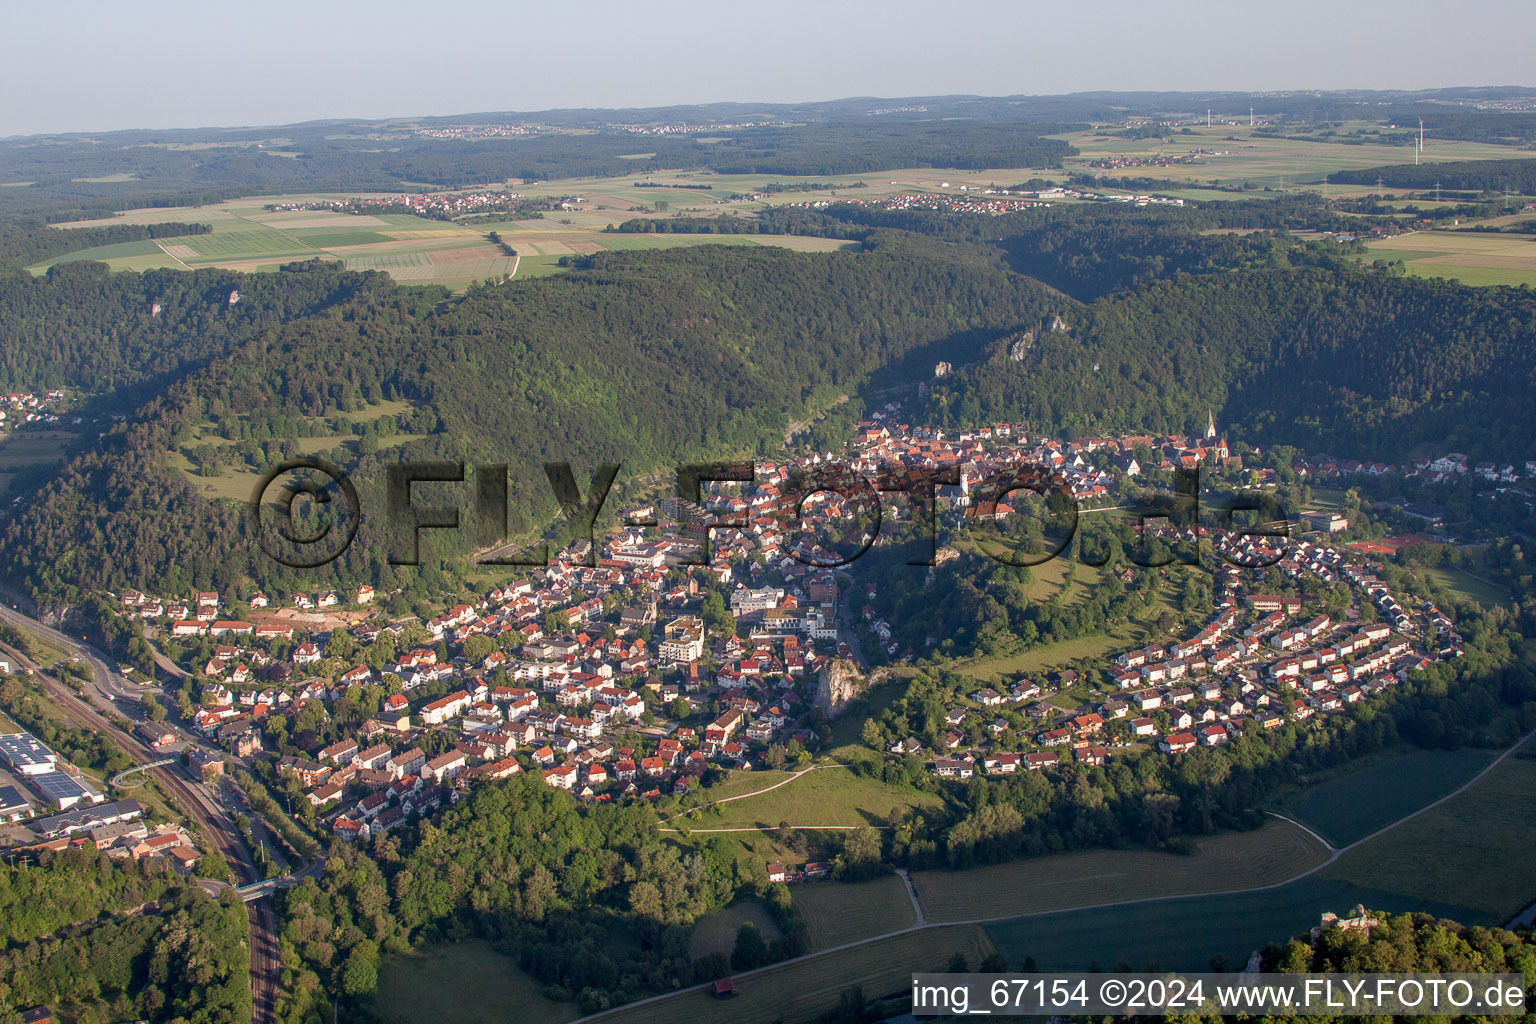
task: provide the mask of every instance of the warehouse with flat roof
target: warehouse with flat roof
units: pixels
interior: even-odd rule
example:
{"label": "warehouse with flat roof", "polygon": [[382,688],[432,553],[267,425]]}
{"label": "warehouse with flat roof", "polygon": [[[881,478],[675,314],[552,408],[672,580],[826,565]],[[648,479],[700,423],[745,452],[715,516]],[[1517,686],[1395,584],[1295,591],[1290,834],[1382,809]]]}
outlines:
{"label": "warehouse with flat roof", "polygon": [[28,776],[56,771],[57,756],[33,736],[25,732],[0,734],[0,762],[11,771],[19,775]]}

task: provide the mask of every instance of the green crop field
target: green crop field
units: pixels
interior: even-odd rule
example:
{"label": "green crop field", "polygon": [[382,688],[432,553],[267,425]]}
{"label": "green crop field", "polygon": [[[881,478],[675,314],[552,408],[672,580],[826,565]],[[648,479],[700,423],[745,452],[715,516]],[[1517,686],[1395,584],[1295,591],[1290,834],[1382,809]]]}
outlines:
{"label": "green crop field", "polygon": [[373,1009],[379,1018],[391,1024],[418,1024],[424,1020],[442,1024],[557,1024],[579,1015],[573,1004],[554,1002],[543,997],[539,983],[519,969],[515,961],[499,953],[486,941],[473,940],[434,945],[421,952],[388,958],[379,973],[379,986]]}
{"label": "green crop field", "polygon": [[975,920],[1158,897],[1251,888],[1283,881],[1324,862],[1327,854],[1313,838],[1289,822],[1275,820],[1252,832],[1230,833],[1201,838],[1193,855],[1137,850],[1095,850],[1027,859],[960,871],[925,871],[912,873],[914,885],[926,919],[935,922]]}
{"label": "green crop field", "polygon": [[1041,970],[1111,970],[1124,965],[1139,970],[1209,970],[1212,956],[1224,956],[1231,969],[1239,971],[1251,952],[1274,942],[1283,942],[1317,924],[1323,912],[1346,914],[1357,903],[1384,912],[1423,911],[1468,922],[1469,908],[1441,902],[1429,902],[1335,879],[1314,876],[1274,889],[1220,897],[1171,899],[1145,904],[1054,913],[987,924],[986,930],[1012,970],[1032,956]]}
{"label": "green crop field", "polygon": [[738,899],[726,908],[706,915],[696,922],[690,939],[689,957],[696,960],[708,954],[717,952],[729,956],[733,951],[738,931],[742,925],[749,922],[756,925],[766,941],[771,941],[781,934],[770,912],[760,899]]}
{"label": "green crop field", "polygon": [[1463,750],[1459,751],[1415,751],[1376,762],[1367,766],[1313,785],[1281,801],[1275,808],[1315,830],[1336,847],[1346,846],[1424,806],[1460,786],[1486,767],[1494,755],[1486,751]]}
{"label": "green crop field", "polygon": [[1536,746],[1528,741],[1520,752],[1505,759],[1466,791],[1383,835],[1346,852],[1321,873],[1324,877],[1375,887],[1410,900],[1443,900],[1471,909],[1464,923],[1501,923],[1531,901],[1536,889],[1536,808]]}
{"label": "green crop field", "polygon": [[651,1003],[613,1010],[597,1018],[603,1024],[756,1024],[805,1024],[836,1005],[842,993],[857,985],[871,999],[908,990],[913,972],[943,971],[956,952],[965,956],[972,969],[995,950],[984,930],[966,925],[907,933],[849,949],[782,964],[735,978],[735,998],[716,1000],[703,988],[695,988]]}
{"label": "green crop field", "polygon": [[1507,285],[1536,284],[1536,236],[1529,235],[1445,230],[1415,232],[1367,243],[1368,251],[1363,260],[1402,260],[1408,273],[1420,276],[1444,277],[1475,285]]}
{"label": "green crop field", "polygon": [[913,925],[916,920],[905,885],[897,875],[890,875],[863,883],[809,882],[792,886],[794,904],[805,922],[811,950],[823,950],[861,939],[896,931]]}

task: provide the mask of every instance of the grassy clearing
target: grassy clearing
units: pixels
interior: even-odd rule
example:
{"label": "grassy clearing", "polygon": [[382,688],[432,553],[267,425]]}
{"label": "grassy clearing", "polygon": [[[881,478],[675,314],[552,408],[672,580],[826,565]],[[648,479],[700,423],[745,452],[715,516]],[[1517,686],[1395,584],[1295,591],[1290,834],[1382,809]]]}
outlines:
{"label": "grassy clearing", "polygon": [[908,676],[903,674],[894,677],[870,689],[846,706],[831,725],[832,736],[828,746],[829,757],[840,760],[855,757],[868,757],[872,752],[860,742],[860,731],[865,720],[882,714],[906,691]]}
{"label": "grassy clearing", "polygon": [[0,434],[0,470],[14,470],[22,467],[63,462],[69,444],[77,440],[78,435],[70,431],[25,429],[20,431]]}
{"label": "grassy clearing", "polygon": [[840,848],[842,833],[830,831],[800,831],[797,836],[805,841],[805,850],[797,850],[780,843],[771,832],[755,831],[687,836],[668,833],[663,838],[675,843],[685,851],[693,850],[705,842],[723,846],[730,857],[745,864],[763,864],[772,863],[795,864],[805,860],[828,859]]}
{"label": "grassy clearing", "polygon": [[823,955],[780,965],[736,979],[736,997],[718,1001],[700,987],[649,1004],[614,1010],[598,1018],[605,1024],[756,1024],[801,1024],[834,1007],[843,992],[857,985],[869,999],[908,990],[913,972],[943,971],[954,954],[962,953],[973,968],[994,951],[991,941],[981,928],[959,926],[910,933]]}
{"label": "grassy clearing", "polygon": [[1424,571],[1444,589],[1462,599],[1475,602],[1486,609],[1496,606],[1509,607],[1512,603],[1511,595],[1498,587],[1470,575],[1462,570],[1453,568],[1432,568]]}
{"label": "grassy clearing", "polygon": [[1536,877],[1536,814],[1531,813],[1536,785],[1536,751],[1529,742],[1520,752],[1507,758],[1463,794],[1350,851],[1322,872],[1325,877],[1378,888],[1411,900],[1442,900],[1475,910],[1468,924],[1505,920],[1531,901]]}
{"label": "grassy clearing", "polygon": [[487,942],[477,940],[435,945],[421,952],[390,958],[380,972],[380,983],[373,1011],[390,1024],[414,1024],[428,1020],[445,1024],[557,1024],[579,1015],[575,1005],[546,1000],[535,980],[520,970],[514,961],[500,954]]}
{"label": "grassy clearing", "polygon": [[794,904],[806,924],[811,950],[824,950],[861,939],[896,931],[911,926],[916,920],[906,888],[899,876],[891,875],[862,883],[812,882],[792,886]]}
{"label": "grassy clearing", "polygon": [[942,801],[937,795],[903,787],[892,786],[878,779],[864,777],[842,768],[827,768],[806,773],[794,781],[770,792],[709,808],[685,823],[691,829],[750,827],[776,828],[781,822],[804,826],[883,824],[896,808],[936,806]]}
{"label": "grassy clearing", "polygon": [[754,899],[740,899],[723,909],[704,916],[696,922],[690,941],[689,956],[696,960],[705,955],[717,952],[729,956],[733,951],[738,930],[743,925],[750,922],[758,927],[766,942],[778,938],[781,933],[770,912],[762,901]]}
{"label": "grassy clearing", "polygon": [[1282,799],[1275,808],[1314,829],[1337,848],[1350,844],[1454,790],[1487,766],[1494,755],[1486,751],[1465,750],[1461,751],[1414,751],[1382,760],[1317,783]]}
{"label": "grassy clearing", "polygon": [[914,885],[926,919],[934,922],[972,920],[1049,911],[1110,902],[1255,887],[1280,882],[1326,860],[1322,846],[1295,825],[1277,819],[1252,832],[1222,834],[1198,840],[1196,853],[1188,856],[1154,851],[1089,851],[1029,859],[961,871],[927,871],[913,873]]}
{"label": "grassy clearing", "polygon": [[1252,951],[1297,935],[1316,925],[1322,912],[1346,913],[1357,903],[1385,912],[1422,911],[1469,922],[1469,909],[1447,903],[1422,901],[1362,885],[1315,876],[1271,890],[1209,899],[1179,899],[1141,905],[1054,913],[986,925],[986,930],[1012,970],[1030,956],[1041,970],[1111,970],[1123,965],[1139,970],[1210,970],[1212,956],[1224,956],[1233,970],[1240,969]]}
{"label": "grassy clearing", "polygon": [[12,627],[27,640],[28,652],[33,661],[46,668],[59,662],[68,660],[71,656],[66,650],[36,631],[21,626]]}

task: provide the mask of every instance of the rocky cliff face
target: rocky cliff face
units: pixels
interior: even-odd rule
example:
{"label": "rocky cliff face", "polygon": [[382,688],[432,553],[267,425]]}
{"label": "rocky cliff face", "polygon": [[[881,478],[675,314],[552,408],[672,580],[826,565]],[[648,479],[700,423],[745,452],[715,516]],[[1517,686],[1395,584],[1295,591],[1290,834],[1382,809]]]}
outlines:
{"label": "rocky cliff face", "polygon": [[859,674],[854,663],[845,659],[833,658],[820,671],[815,703],[828,718],[834,717],[841,712],[848,702],[860,695],[868,687],[868,681]]}

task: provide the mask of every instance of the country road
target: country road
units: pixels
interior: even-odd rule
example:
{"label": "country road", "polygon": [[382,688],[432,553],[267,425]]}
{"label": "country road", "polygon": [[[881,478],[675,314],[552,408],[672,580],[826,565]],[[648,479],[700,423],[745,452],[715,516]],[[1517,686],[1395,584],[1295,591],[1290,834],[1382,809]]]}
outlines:
{"label": "country road", "polygon": [[[1525,734],[1469,780],[1454,790],[1352,843],[1336,848],[1311,830],[1281,815],[1273,815],[1300,827],[1319,841],[1330,854],[1325,860],[1286,879],[1265,885],[1084,904],[1074,907],[944,922],[927,922],[909,875],[901,873],[917,916],[913,925],[844,943],[750,971],[734,973],[735,982],[764,972],[781,970],[787,965],[866,945],[909,933],[938,928],[972,925],[984,925],[1086,910],[1097,910],[1155,903],[1239,895],[1276,889],[1310,877],[1336,861],[1343,854],[1383,835],[1465,792],[1536,735],[1534,730]],[[600,1021],[607,1015],[678,997],[703,987],[695,986],[679,991],[651,997],[608,1010],[576,1018],[566,1024],[586,1024]]]}

